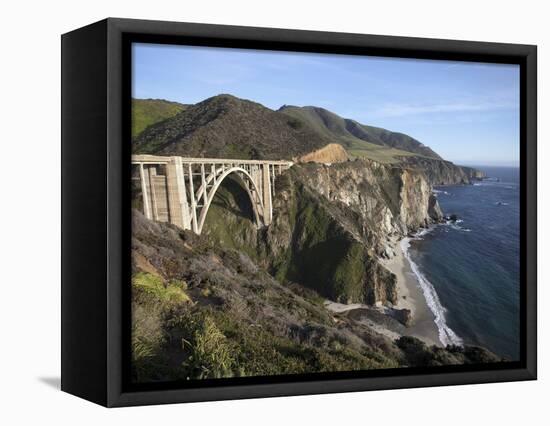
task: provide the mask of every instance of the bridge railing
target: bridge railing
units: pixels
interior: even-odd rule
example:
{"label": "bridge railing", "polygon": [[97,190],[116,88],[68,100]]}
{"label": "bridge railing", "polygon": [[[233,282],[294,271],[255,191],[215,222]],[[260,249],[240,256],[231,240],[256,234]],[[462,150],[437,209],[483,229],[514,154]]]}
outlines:
{"label": "bridge railing", "polygon": [[[181,157],[183,163],[201,164],[255,164],[262,165],[260,164],[280,165],[290,167],[295,163],[293,161],[283,160],[251,160],[241,159],[219,158],[203,158]],[[132,155],[132,164],[168,164],[174,156],[160,156],[145,154],[139,154],[135,155]]]}

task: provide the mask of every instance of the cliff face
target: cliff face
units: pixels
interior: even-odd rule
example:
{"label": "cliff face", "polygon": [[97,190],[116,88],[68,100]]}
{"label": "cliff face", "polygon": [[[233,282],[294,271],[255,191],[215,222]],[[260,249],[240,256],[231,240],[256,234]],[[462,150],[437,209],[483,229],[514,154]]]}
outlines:
{"label": "cliff face", "polygon": [[354,229],[364,239],[375,246],[391,234],[404,234],[441,218],[436,210],[429,212],[430,201],[432,197],[430,184],[422,173],[418,171],[385,165],[369,160],[358,160],[329,166],[314,164],[310,164],[299,167],[293,167],[294,179],[336,206],[340,211],[341,222],[346,223],[346,218],[352,212],[358,215],[358,220],[352,220],[348,229]]}
{"label": "cliff face", "polygon": [[346,303],[396,303],[395,277],[379,264],[378,259],[389,254],[389,237],[403,235],[440,219],[441,215],[437,202],[431,193],[431,187],[422,173],[385,166],[375,162],[358,160],[329,166],[314,164],[293,167],[276,185],[275,221],[266,231],[265,241],[266,251],[272,253],[271,266],[276,276],[301,283],[313,288],[330,299]]}
{"label": "cliff face", "polygon": [[487,177],[485,172],[482,171],[471,167],[461,166],[459,166],[467,175],[470,179],[471,180],[480,180]]}
{"label": "cliff face", "polygon": [[255,258],[279,280],[299,283],[315,290],[326,298],[345,303],[395,303],[397,298],[395,277],[380,264],[377,259],[391,255],[390,237],[401,236],[441,219],[441,212],[427,180],[422,172],[393,167],[366,160],[357,160],[330,165],[309,163],[296,165],[277,178],[274,205],[274,220],[270,226],[257,232],[248,214],[232,214],[238,210],[244,211],[248,204],[236,186],[224,188],[223,202],[207,215],[205,232],[224,246],[237,248]]}
{"label": "cliff face", "polygon": [[426,176],[431,185],[436,185],[468,184],[486,177],[484,172],[470,167],[458,166],[448,161],[431,159],[420,157],[401,157],[403,167],[407,167],[417,170],[421,170]]}

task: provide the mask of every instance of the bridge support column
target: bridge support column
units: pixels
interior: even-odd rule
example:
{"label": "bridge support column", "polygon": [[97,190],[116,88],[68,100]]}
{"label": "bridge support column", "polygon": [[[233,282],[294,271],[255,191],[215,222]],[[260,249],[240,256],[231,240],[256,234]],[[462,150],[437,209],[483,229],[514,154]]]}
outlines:
{"label": "bridge support column", "polygon": [[262,191],[264,211],[263,218],[265,227],[266,226],[270,225],[272,221],[272,205],[271,182],[271,175],[269,167],[269,164],[262,164]]}
{"label": "bridge support column", "polygon": [[151,204],[150,203],[151,209],[152,220],[158,220],[159,218],[157,202],[157,197],[155,183],[155,176],[157,175],[155,165],[147,168],[149,180],[149,192]]}
{"label": "bridge support column", "polygon": [[139,165],[142,196],[143,204],[144,214],[147,219],[151,220],[153,219],[151,211],[150,197],[149,192],[149,176],[148,169],[144,167],[143,163],[140,163]]}
{"label": "bridge support column", "polygon": [[170,223],[178,226],[183,229],[191,229],[190,217],[184,178],[184,172],[181,157],[172,157],[171,162],[166,165],[167,189],[168,196],[169,218]]}
{"label": "bridge support column", "polygon": [[198,228],[197,211],[197,201],[195,197],[195,194],[193,178],[193,167],[189,162],[188,167],[189,191],[190,196],[191,200],[190,199],[191,215],[191,228],[194,233],[199,234]]}

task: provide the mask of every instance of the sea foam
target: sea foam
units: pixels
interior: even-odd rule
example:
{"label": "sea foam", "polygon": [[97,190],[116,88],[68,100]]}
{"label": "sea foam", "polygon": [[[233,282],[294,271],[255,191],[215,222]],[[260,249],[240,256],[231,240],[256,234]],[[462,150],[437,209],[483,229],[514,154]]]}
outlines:
{"label": "sea foam", "polygon": [[429,232],[434,228],[421,229],[414,237],[407,237],[400,241],[402,251],[419,283],[428,306],[435,317],[434,321],[438,329],[440,342],[445,346],[450,344],[455,345],[462,345],[464,341],[446,324],[445,314],[446,310],[442,305],[436,292],[434,287],[429,281],[421,272],[418,266],[411,258],[409,251],[411,240],[418,240],[423,238],[421,237]]}

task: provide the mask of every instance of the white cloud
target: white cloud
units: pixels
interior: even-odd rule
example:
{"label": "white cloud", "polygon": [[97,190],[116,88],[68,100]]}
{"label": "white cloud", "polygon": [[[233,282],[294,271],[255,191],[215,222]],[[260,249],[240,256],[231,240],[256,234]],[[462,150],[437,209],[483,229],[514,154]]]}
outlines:
{"label": "white cloud", "polygon": [[519,104],[512,101],[497,101],[493,102],[483,101],[478,102],[460,102],[450,103],[428,104],[388,104],[382,107],[375,112],[376,116],[387,117],[394,117],[434,113],[463,112],[478,112],[518,108]]}

